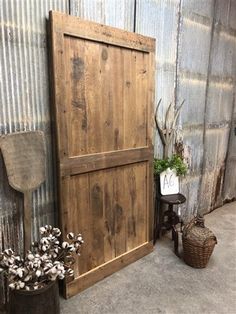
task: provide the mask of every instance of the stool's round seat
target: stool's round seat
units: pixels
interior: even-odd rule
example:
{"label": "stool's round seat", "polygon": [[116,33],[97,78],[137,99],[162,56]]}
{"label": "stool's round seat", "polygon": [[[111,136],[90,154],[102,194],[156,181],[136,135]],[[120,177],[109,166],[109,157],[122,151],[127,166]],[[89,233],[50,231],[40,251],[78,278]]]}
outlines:
{"label": "stool's round seat", "polygon": [[184,203],[186,201],[186,197],[183,194],[179,193],[178,194],[166,195],[161,195],[158,197],[161,202],[172,205],[175,205]]}

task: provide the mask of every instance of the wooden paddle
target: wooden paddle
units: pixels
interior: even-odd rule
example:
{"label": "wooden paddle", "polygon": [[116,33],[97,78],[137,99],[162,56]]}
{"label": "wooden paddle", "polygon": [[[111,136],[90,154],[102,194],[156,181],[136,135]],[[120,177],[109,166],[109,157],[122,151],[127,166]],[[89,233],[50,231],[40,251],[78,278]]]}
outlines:
{"label": "wooden paddle", "polygon": [[45,166],[46,149],[45,148],[45,140],[43,132],[39,131],[32,131],[28,132],[22,132],[9,134],[1,137],[0,140],[0,146],[6,167],[9,183],[14,189],[23,193],[24,195],[24,218],[23,222],[24,226],[24,254],[29,250],[31,245],[31,233],[32,199],[32,191],[39,187],[41,183],[45,180],[46,171]]}

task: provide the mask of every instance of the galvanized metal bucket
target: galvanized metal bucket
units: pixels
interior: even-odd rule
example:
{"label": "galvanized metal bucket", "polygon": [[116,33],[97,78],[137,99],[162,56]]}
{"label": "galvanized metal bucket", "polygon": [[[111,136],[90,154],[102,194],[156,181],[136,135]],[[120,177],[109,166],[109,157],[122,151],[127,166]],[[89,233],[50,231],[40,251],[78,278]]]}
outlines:
{"label": "galvanized metal bucket", "polygon": [[43,314],[41,313],[48,314],[60,314],[59,295],[58,281],[53,281],[44,288],[32,291],[20,290],[11,290],[9,295],[9,299],[8,314]]}

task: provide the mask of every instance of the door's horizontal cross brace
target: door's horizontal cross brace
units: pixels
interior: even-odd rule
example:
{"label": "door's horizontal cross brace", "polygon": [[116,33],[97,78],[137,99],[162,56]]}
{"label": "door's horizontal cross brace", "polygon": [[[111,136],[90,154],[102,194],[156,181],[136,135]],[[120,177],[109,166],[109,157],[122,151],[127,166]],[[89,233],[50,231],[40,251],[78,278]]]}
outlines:
{"label": "door's horizontal cross brace", "polygon": [[126,165],[134,163],[146,161],[151,160],[153,154],[153,150],[148,147],[141,147],[143,148],[126,149],[124,150],[93,154],[76,157],[72,157],[65,160],[61,161],[60,166],[60,172],[62,176],[74,175],[84,173],[110,168]]}

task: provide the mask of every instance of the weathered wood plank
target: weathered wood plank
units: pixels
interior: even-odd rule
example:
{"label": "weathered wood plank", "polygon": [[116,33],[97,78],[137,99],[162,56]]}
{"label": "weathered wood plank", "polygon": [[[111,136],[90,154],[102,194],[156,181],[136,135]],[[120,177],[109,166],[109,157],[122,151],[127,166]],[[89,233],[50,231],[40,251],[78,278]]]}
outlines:
{"label": "weathered wood plank", "polygon": [[[69,20],[66,15],[56,12],[50,11],[50,17],[54,24],[54,28],[55,32],[62,32],[72,37],[75,36],[75,37],[82,38],[93,41],[110,44],[121,47],[147,52],[151,52],[155,50],[155,39],[153,38],[129,32],[101,24],[85,21],[77,17],[70,16]],[[80,25],[80,28],[77,27],[79,21]]]}
{"label": "weathered wood plank", "polygon": [[85,84],[85,40],[79,40],[66,36],[64,41],[66,66],[67,71],[66,72],[66,96],[67,118],[68,122],[72,121],[72,123],[68,123],[68,134],[69,156],[83,155],[87,153],[87,110]]}
{"label": "weathered wood plank", "polygon": [[103,186],[104,180],[104,175],[102,171],[91,173],[89,175],[90,202],[91,212],[92,213],[90,229],[91,227],[92,229],[93,238],[91,243],[88,243],[88,245],[92,245],[92,267],[94,268],[104,263],[104,227],[103,208],[104,196],[103,198],[104,190]]}
{"label": "weathered wood plank", "polygon": [[114,186],[113,182],[114,178],[114,172],[109,170],[107,170],[104,175],[104,261],[107,262],[115,258],[115,215],[116,215],[114,210]]}
{"label": "weathered wood plank", "polygon": [[115,177],[114,178],[114,185],[113,183],[114,188],[113,209],[115,216],[115,255],[116,257],[126,252],[126,221],[127,203],[124,202],[124,196],[126,192],[124,189],[124,171],[125,173],[127,167],[119,167],[121,168],[117,168],[115,172],[113,172]]}
{"label": "weathered wood plank", "polygon": [[150,153],[150,149],[146,147],[138,148],[117,151],[104,153],[94,154],[78,157],[70,158],[61,162],[60,167],[62,176],[79,174],[103,169],[110,168],[117,166],[121,166],[126,164],[130,164],[138,162],[145,160],[148,160],[152,158],[152,150]]}

